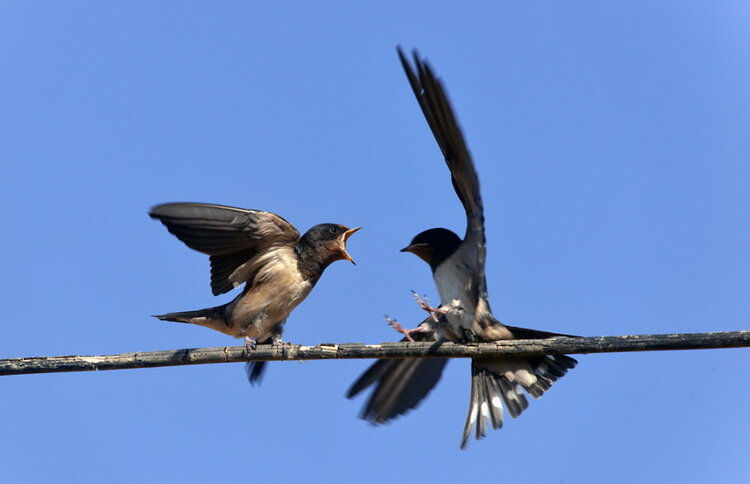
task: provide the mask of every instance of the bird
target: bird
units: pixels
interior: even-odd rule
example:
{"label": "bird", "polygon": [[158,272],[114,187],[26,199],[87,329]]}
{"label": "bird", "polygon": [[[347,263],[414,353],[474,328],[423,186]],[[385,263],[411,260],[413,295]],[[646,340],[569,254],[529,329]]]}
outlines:
{"label": "bird", "polygon": [[[465,210],[467,227],[463,239],[446,228],[432,228],[419,233],[400,251],[414,254],[429,265],[441,299],[441,307],[432,309],[425,301],[419,301],[421,306],[430,312],[430,316],[414,329],[404,330],[397,324],[393,327],[406,335],[405,340],[467,342],[486,342],[515,339],[537,339],[568,335],[504,325],[493,314],[490,307],[485,276],[486,243],[484,225],[484,212],[477,173],[460,127],[443,86],[425,59],[420,58],[417,51],[413,51],[414,69],[399,46],[397,52],[410,85],[448,166],[453,187]],[[576,366],[577,361],[565,355],[548,355],[521,358],[497,357],[472,359],[469,409],[459,446],[465,450],[473,429],[476,439],[485,438],[489,422],[495,430],[503,426],[503,403],[512,417],[518,417],[529,404],[522,390],[537,399],[569,370]],[[416,408],[438,382],[448,359],[392,359],[376,361],[352,384],[347,393],[349,399],[370,387],[374,387],[360,414],[362,418],[373,424],[385,423]]]}
{"label": "bird", "polygon": [[[214,296],[228,292],[244,283],[243,291],[230,302],[219,306],[196,310],[155,315],[160,320],[200,325],[237,338],[244,338],[245,348],[249,349],[257,343],[282,344],[283,325],[291,312],[308,296],[326,268],[336,260],[346,260],[355,263],[346,248],[347,240],[362,227],[350,228],[343,225],[328,223],[315,225],[302,236],[294,226],[282,217],[271,212],[204,203],[180,203],[157,204],[149,212],[149,216],[161,222],[170,232],[191,249],[209,255],[211,274],[211,289]],[[251,384],[260,383],[266,362],[248,362],[247,375]]]}

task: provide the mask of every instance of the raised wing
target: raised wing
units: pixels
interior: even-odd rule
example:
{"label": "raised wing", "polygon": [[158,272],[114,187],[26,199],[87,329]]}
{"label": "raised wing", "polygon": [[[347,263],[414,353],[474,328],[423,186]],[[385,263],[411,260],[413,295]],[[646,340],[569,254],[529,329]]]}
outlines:
{"label": "raised wing", "polygon": [[451,173],[453,186],[464,207],[467,218],[467,226],[464,244],[469,245],[466,249],[475,252],[478,294],[486,299],[486,284],[484,278],[484,269],[486,253],[483,207],[480,192],[478,177],[470,154],[446,93],[439,79],[435,77],[429,65],[414,52],[414,61],[416,73],[399,47],[398,54],[410,84],[426,119],[441,150]]}
{"label": "raised wing", "polygon": [[242,270],[242,266],[252,259],[274,247],[296,244],[300,237],[298,230],[283,218],[275,214],[263,211],[200,203],[169,203],[152,207],[149,216],[162,222],[169,231],[189,247],[210,256],[211,270],[211,288],[214,295],[225,293],[252,277],[252,272]]}

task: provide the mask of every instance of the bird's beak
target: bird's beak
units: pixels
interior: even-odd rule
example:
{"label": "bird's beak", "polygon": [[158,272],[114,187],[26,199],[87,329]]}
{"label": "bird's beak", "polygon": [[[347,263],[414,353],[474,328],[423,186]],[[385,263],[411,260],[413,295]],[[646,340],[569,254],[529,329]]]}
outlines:
{"label": "bird's beak", "polygon": [[416,253],[421,250],[425,249],[427,246],[427,244],[412,244],[400,250],[400,252],[407,252]]}
{"label": "bird's beak", "polygon": [[409,252],[415,254],[423,260],[429,263],[431,258],[431,250],[429,244],[423,243],[415,243],[417,244],[412,244],[400,250],[400,252]]}
{"label": "bird's beak", "polygon": [[341,252],[343,259],[350,261],[352,264],[356,265],[355,261],[352,258],[348,253],[346,249],[346,243],[349,238],[356,232],[363,227],[356,227],[358,228],[353,228],[346,231],[344,233],[341,240]]}

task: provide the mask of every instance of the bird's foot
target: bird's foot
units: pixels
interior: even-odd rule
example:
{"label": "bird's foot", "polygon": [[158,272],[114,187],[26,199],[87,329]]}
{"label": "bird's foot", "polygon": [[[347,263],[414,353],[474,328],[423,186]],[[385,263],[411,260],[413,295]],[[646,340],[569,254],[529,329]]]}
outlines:
{"label": "bird's foot", "polygon": [[396,331],[404,335],[408,341],[415,342],[411,335],[413,333],[421,332],[422,330],[421,326],[416,328],[408,329],[404,329],[401,325],[397,320],[386,315],[385,318],[389,326],[390,326]]}
{"label": "bird's foot", "polygon": [[248,353],[256,348],[257,342],[254,338],[246,337],[244,339],[244,348],[246,353]]}
{"label": "bird's foot", "polygon": [[291,342],[287,341],[283,341],[280,335],[278,336],[273,336],[272,339],[272,346],[290,346]]}
{"label": "bird's foot", "polygon": [[438,314],[442,315],[447,313],[447,312],[451,311],[451,308],[446,308],[442,307],[438,308],[430,306],[428,299],[426,295],[420,297],[418,293],[412,290],[411,292],[417,303],[421,308],[428,312],[431,318],[435,323],[439,322]]}

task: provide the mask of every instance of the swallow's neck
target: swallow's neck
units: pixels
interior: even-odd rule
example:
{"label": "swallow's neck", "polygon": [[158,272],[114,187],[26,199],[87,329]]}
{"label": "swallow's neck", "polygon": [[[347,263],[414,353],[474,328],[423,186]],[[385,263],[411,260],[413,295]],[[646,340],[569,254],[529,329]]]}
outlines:
{"label": "swallow's neck", "polygon": [[304,278],[314,285],[322,275],[326,267],[331,263],[327,261],[326,254],[322,253],[321,247],[314,244],[309,243],[303,238],[295,247],[295,251],[297,255],[298,269]]}
{"label": "swallow's neck", "polygon": [[442,241],[433,245],[429,264],[433,274],[434,274],[438,267],[451,257],[456,252],[460,246],[462,240],[458,239],[456,241],[450,240]]}

